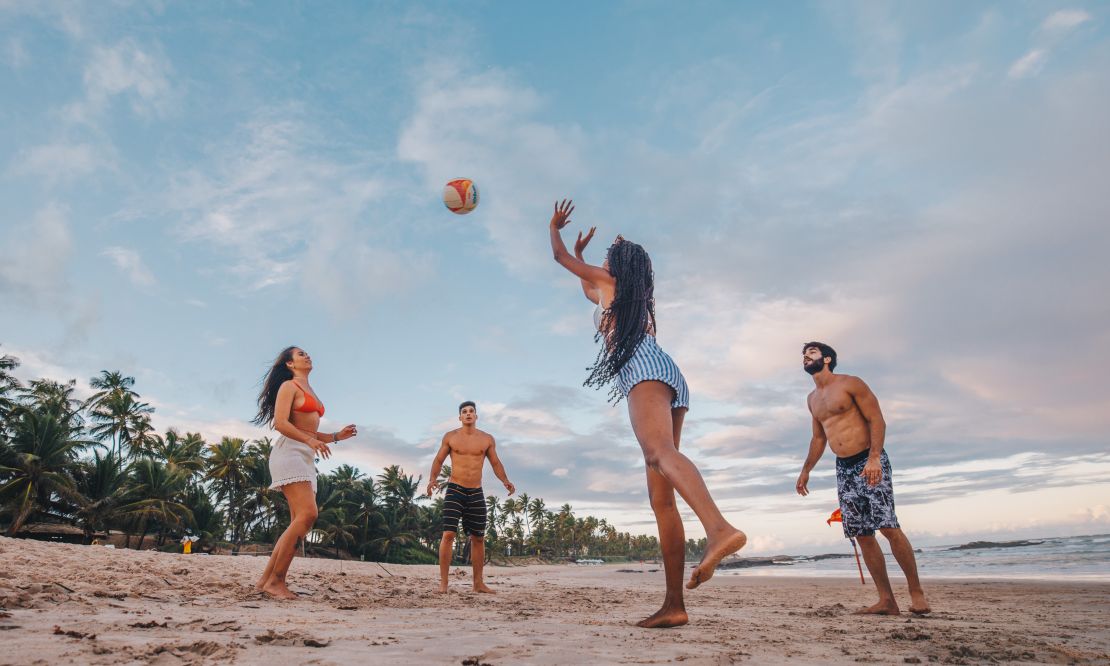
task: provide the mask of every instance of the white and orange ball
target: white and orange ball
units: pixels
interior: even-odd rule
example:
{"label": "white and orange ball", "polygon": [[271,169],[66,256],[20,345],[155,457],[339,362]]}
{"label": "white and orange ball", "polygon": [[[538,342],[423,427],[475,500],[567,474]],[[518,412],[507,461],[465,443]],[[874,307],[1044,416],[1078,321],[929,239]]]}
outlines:
{"label": "white and orange ball", "polygon": [[472,211],[477,207],[479,200],[478,190],[472,180],[461,178],[452,180],[445,185],[443,196],[443,201],[446,207],[455,214],[464,215]]}

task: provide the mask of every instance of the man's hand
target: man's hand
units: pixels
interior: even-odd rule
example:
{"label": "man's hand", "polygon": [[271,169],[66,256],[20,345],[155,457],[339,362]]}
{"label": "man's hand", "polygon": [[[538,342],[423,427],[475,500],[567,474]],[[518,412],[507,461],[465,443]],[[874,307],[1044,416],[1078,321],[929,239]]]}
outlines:
{"label": "man's hand", "polygon": [[504,484],[509,496],[512,496],[515,492],[515,486],[510,481],[506,481]]}
{"label": "man's hand", "polygon": [[336,433],[336,441],[342,441],[348,439],[357,435],[357,429],[354,424],[350,424],[342,429],[340,432]]}
{"label": "man's hand", "polygon": [[860,476],[864,477],[870,486],[876,486],[882,479],[882,468],[879,460],[875,459],[869,458]]}
{"label": "man's hand", "polygon": [[796,483],[796,490],[799,495],[806,496],[809,494],[808,488],[809,472],[804,470],[800,474]]}
{"label": "man's hand", "polygon": [[437,489],[439,485],[437,481],[433,479],[428,483],[426,491],[426,496],[431,497],[436,489]]}
{"label": "man's hand", "polygon": [[583,257],[584,251],[588,244],[591,240],[597,228],[592,226],[584,238],[581,231],[580,231],[574,246],[574,253],[577,258],[582,259]]}
{"label": "man's hand", "polygon": [[328,459],[331,454],[330,448],[326,443],[314,438],[310,438],[306,443],[317,454],[324,459]]}
{"label": "man's hand", "polygon": [[571,200],[565,199],[560,202],[556,202],[553,215],[550,222],[551,226],[560,231],[570,223],[569,215],[574,211],[574,206]]}

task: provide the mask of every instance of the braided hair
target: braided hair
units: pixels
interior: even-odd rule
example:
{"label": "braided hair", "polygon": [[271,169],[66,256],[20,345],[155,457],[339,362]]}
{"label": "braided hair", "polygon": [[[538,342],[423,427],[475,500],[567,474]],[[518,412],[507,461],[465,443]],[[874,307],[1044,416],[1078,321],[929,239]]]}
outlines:
{"label": "braided hair", "polygon": [[[654,277],[650,257],[641,245],[620,238],[607,251],[608,270],[615,280],[616,289],[614,298],[608,310],[603,313],[601,325],[594,340],[604,342],[593,365],[587,369],[590,373],[583,386],[599,388],[613,381],[623,367],[631,358],[646,334],[648,328],[656,326],[654,291]],[[615,383],[610,389],[609,398],[614,404],[620,401],[621,393]]]}

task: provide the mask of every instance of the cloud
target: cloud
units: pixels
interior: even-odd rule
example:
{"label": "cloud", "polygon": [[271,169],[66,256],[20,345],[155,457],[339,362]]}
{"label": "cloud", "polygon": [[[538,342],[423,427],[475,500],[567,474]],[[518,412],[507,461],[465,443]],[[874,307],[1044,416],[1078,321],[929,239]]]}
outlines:
{"label": "cloud", "polygon": [[560,126],[535,119],[547,107],[547,100],[531,88],[516,84],[510,75],[498,70],[475,72],[451,62],[432,61],[420,70],[415,111],[402,128],[397,149],[399,160],[416,164],[422,171],[427,191],[439,191],[448,180],[458,177],[472,178],[482,194],[482,202],[471,218],[483,226],[491,239],[493,255],[516,273],[533,273],[537,264],[533,257],[547,255],[542,225],[554,192],[565,192],[589,178],[589,164],[585,157],[583,132],[576,126]]}
{"label": "cloud", "polygon": [[1080,9],[1068,9],[1055,12],[1046,18],[1041,25],[1042,29],[1049,31],[1068,31],[1088,21],[1093,17],[1087,12]]}
{"label": "cloud", "polygon": [[69,214],[68,208],[58,203],[49,203],[40,209],[31,220],[21,225],[13,225],[9,230],[0,247],[0,294],[11,301],[40,306],[59,303],[67,286],[66,278],[73,249],[73,242],[68,220]]}
{"label": "cloud", "polygon": [[348,152],[328,142],[324,134],[306,121],[299,120],[296,109],[284,109],[261,116],[245,124],[231,140],[210,147],[208,162],[179,170],[164,199],[144,204],[131,216],[155,216],[157,210],[168,209],[183,220],[175,232],[186,241],[203,243],[236,258],[228,270],[235,277],[237,290],[260,290],[296,280],[317,295],[336,314],[373,299],[402,292],[423,281],[434,269],[428,254],[400,247],[391,239],[388,208],[370,206],[381,201],[387,190],[388,178],[379,174],[368,155]]}
{"label": "cloud", "polygon": [[52,183],[90,174],[102,169],[114,169],[113,160],[102,154],[101,150],[89,143],[78,143],[56,142],[26,149],[13,159],[8,171],[17,174],[35,176]]}
{"label": "cloud", "polygon": [[1034,75],[1040,72],[1044,65],[1047,54],[1047,50],[1043,48],[1034,48],[1013,63],[1007,72],[1010,79],[1019,79]]}
{"label": "cloud", "polygon": [[148,117],[167,113],[176,94],[170,82],[172,67],[156,46],[141,47],[134,39],[123,39],[112,46],[97,46],[93,48],[84,72],[85,97],[68,108],[67,115],[72,121],[91,123],[94,117],[105,110],[113,97],[124,97],[129,101],[131,109],[136,115]]}
{"label": "cloud", "polygon": [[109,258],[131,281],[135,286],[152,286],[155,282],[155,278],[143,262],[141,257],[135,250],[117,246],[113,246],[105,249],[101,254]]}

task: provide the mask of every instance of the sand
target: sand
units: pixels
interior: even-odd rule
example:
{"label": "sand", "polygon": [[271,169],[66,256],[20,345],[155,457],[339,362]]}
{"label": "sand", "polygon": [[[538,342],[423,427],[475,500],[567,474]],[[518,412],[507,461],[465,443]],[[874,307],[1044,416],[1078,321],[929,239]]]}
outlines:
{"label": "sand", "polygon": [[[663,591],[662,572],[654,565],[489,567],[486,580],[498,595],[471,594],[469,569],[456,569],[449,595],[436,594],[436,568],[313,559],[295,559],[289,587],[305,596],[289,603],[263,599],[252,587],[266,560],[256,557],[161,554],[0,538],[0,664],[119,663],[345,664],[350,663],[480,664],[693,663],[969,663],[1022,661],[1042,663],[1110,663],[1110,583],[1027,581],[936,580],[924,579],[935,612],[927,618],[855,616],[850,611],[873,601],[873,589],[854,580],[720,575],[686,597],[691,624],[677,629],[644,630],[629,623],[657,610]],[[898,591],[903,609],[909,601],[903,585]]]}

